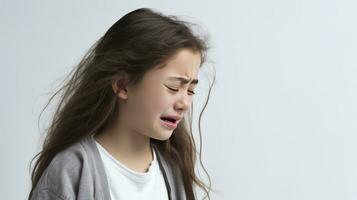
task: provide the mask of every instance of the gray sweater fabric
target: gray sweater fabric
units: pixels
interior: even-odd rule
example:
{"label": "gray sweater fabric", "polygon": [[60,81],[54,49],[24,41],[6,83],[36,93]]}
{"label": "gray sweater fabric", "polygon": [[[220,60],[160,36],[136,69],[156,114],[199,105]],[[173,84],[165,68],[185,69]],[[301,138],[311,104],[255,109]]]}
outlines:
{"label": "gray sweater fabric", "polygon": [[[93,137],[89,136],[60,152],[55,156],[41,176],[33,192],[31,200],[111,200],[107,178],[101,158]],[[177,165],[165,159],[154,144],[152,144],[157,155],[160,168],[165,180],[167,190],[169,199],[176,200],[186,200],[181,173]]]}

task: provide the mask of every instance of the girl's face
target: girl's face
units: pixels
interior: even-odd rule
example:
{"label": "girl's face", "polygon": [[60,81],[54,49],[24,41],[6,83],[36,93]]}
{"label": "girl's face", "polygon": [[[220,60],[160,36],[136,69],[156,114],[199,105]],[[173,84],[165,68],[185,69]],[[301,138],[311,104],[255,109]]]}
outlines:
{"label": "girl's face", "polygon": [[[169,125],[161,118],[164,116],[173,116],[182,119],[185,113],[190,107],[192,102],[195,89],[197,82],[197,77],[201,60],[200,53],[195,53],[188,49],[182,49],[167,62],[166,66],[159,68],[155,68],[149,71],[144,75],[143,80],[136,85],[135,86],[127,87],[127,92],[122,96],[126,98],[124,102],[121,106],[122,118],[129,127],[128,128],[136,133],[140,133],[152,138],[160,140],[168,140],[175,128]],[[177,77],[181,77],[190,80],[186,83]],[[184,121],[177,121],[176,126],[180,123]]]}

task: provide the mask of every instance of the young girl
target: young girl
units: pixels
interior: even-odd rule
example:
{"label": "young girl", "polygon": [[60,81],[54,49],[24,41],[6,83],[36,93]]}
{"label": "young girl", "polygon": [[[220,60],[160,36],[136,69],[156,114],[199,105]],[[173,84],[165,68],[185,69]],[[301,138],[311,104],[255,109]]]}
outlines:
{"label": "young girl", "polygon": [[64,200],[75,199],[84,200],[97,199],[110,200],[153,199],[157,200],[170,199],[196,200],[195,185],[203,189],[208,199],[211,188],[203,183],[195,174],[196,149],[192,134],[192,101],[198,81],[198,72],[205,60],[205,54],[208,48],[206,41],[194,35],[187,25],[173,16],[165,16],[150,9],[142,8],[128,13],[113,25],[97,42],[84,57],[66,84],[51,97],[50,102],[56,94],[63,91],[51,125],[48,129],[42,151],[34,157],[38,157],[32,172],[32,187],[28,199],[59,199]]}

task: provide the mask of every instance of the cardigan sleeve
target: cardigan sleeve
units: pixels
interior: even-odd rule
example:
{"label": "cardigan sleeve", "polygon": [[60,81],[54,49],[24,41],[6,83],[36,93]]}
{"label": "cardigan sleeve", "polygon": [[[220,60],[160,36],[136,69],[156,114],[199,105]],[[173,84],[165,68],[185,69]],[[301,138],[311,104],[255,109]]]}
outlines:
{"label": "cardigan sleeve", "polygon": [[63,196],[55,192],[48,188],[44,188],[39,190],[38,190],[32,195],[31,200],[70,200],[70,199]]}
{"label": "cardigan sleeve", "polygon": [[[81,180],[83,171],[82,168],[82,155],[75,151],[64,151],[57,154],[52,160],[49,165],[43,173],[36,186],[33,192],[34,194],[32,199],[47,200],[47,199],[64,200],[73,200],[78,198],[79,192],[79,188],[82,182],[86,183],[86,179]],[[88,193],[87,189],[84,193]]]}

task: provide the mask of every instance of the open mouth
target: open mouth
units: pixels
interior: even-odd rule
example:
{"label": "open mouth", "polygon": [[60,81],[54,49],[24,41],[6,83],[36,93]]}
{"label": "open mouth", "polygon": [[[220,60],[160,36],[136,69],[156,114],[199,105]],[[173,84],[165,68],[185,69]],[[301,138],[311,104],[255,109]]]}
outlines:
{"label": "open mouth", "polygon": [[177,120],[170,118],[165,117],[161,117],[161,120],[174,124],[176,124],[176,122]]}

